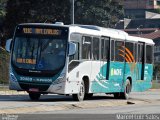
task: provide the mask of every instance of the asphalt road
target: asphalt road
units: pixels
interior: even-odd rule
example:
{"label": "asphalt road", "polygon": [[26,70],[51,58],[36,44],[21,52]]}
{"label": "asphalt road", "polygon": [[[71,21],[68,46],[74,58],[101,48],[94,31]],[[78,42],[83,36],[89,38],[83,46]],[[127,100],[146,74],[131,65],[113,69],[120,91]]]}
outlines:
{"label": "asphalt road", "polygon": [[[43,95],[39,101],[31,101],[28,96],[29,95],[24,94],[0,95],[0,114],[22,114],[24,115],[19,115],[19,118],[28,119],[32,119],[36,120],[43,118],[48,119],[53,118],[62,119],[66,118],[70,120],[77,118],[77,120],[82,118],[88,120],[92,119],[93,120],[99,120],[103,119],[110,118],[110,120],[114,119],[118,119],[116,117],[117,114],[160,114],[160,90],[151,90],[153,91],[148,91],[140,93],[132,93],[130,99],[128,100],[120,100],[114,99],[112,95],[98,94],[94,95],[92,99],[84,101],[85,102],[74,102],[71,96],[53,95]],[[25,115],[28,116],[29,117],[25,117]],[[112,114],[113,115],[108,115],[108,114]]]}
{"label": "asphalt road", "polygon": [[[45,113],[63,114],[96,114],[94,113],[99,114],[160,114],[160,90],[151,90],[153,91],[141,92],[136,92],[132,93],[130,98],[129,101],[132,101],[134,103],[134,101],[141,101],[140,103],[136,104],[133,104],[121,105],[105,107],[92,108],[82,109],[73,109],[58,111],[51,112],[47,112]],[[118,100],[114,99],[111,97],[110,96],[109,100],[115,101],[119,101]],[[95,102],[97,102],[96,100]]]}

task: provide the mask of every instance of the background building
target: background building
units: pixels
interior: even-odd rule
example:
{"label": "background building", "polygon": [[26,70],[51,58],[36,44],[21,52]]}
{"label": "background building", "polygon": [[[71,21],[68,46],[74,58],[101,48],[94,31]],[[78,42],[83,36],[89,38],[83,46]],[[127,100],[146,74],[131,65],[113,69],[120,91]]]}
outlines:
{"label": "background building", "polygon": [[146,38],[153,39],[153,40],[155,43],[154,53],[155,63],[159,64],[160,62],[160,0],[124,0],[124,12],[125,16],[124,20],[120,20],[116,25],[115,28],[119,29],[123,29],[125,31],[129,34],[133,36],[137,36]]}
{"label": "background building", "polygon": [[132,18],[130,19],[137,18],[145,18],[145,12],[146,10],[153,11],[155,10],[153,9],[157,9],[160,8],[159,5],[159,1],[157,0],[124,0],[124,4],[125,16],[127,18]]}

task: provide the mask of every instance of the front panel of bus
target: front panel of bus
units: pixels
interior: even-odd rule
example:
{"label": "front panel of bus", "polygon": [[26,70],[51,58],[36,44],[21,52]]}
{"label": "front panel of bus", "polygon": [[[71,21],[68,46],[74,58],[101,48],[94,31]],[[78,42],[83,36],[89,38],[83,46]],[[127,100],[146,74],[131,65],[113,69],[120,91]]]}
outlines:
{"label": "front panel of bus", "polygon": [[53,26],[39,25],[19,25],[16,29],[13,41],[12,52],[11,56],[10,77],[10,89],[19,90],[31,91],[33,90],[39,92],[44,92],[60,77],[64,77],[66,72],[64,71],[66,70],[65,66],[68,47],[68,28],[64,27]]}

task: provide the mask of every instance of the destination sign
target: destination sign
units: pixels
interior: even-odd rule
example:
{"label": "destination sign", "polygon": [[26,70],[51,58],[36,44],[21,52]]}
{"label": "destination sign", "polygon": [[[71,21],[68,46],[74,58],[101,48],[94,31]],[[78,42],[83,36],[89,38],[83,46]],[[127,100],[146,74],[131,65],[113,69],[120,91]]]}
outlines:
{"label": "destination sign", "polygon": [[36,34],[49,35],[61,35],[61,32],[63,31],[56,29],[52,29],[46,28],[48,29],[36,28],[23,28],[23,33],[28,34]]}
{"label": "destination sign", "polygon": [[17,63],[21,63],[30,64],[36,64],[36,60],[34,59],[27,59],[17,58]]}

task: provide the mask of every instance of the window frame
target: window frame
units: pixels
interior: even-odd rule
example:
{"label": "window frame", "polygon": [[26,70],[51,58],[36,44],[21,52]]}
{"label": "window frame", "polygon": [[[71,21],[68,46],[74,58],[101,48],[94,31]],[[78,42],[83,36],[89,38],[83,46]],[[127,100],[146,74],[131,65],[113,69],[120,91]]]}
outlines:
{"label": "window frame", "polygon": [[[78,59],[75,59],[76,52],[74,55],[69,56],[69,62],[71,62],[73,60],[80,60],[80,45],[79,41],[71,41],[71,42],[76,44],[76,51],[78,54]],[[71,57],[71,61],[70,59]],[[78,48],[77,49],[77,47],[78,47]]]}
{"label": "window frame", "polygon": [[[123,61],[120,61],[116,60],[116,54],[115,56],[116,52],[116,42],[123,42],[123,43],[125,47],[125,43],[126,41],[122,39],[115,39],[114,42],[114,61],[117,62],[125,62],[125,58],[123,58]],[[112,48],[111,47],[111,49],[112,49]],[[119,57],[120,57],[120,56],[119,55]]]}
{"label": "window frame", "polygon": [[[146,54],[145,57],[146,57],[145,60],[146,58],[146,62],[144,63],[149,64],[153,64],[154,60],[153,61],[154,57],[154,46],[150,44],[146,44],[145,48],[146,47],[145,51],[146,49]],[[147,60],[148,60],[147,57],[148,59],[147,55],[148,51],[147,50],[147,46],[150,46],[152,51],[151,50],[151,54],[150,58],[151,56],[151,61],[149,63]]]}
{"label": "window frame", "polygon": [[[101,61],[111,61],[111,43],[110,43],[111,42],[111,38],[106,36],[102,36],[100,40],[101,41],[101,44],[100,45],[101,47],[100,47],[100,51],[101,51],[100,53],[100,59]],[[109,46],[108,46],[109,48],[108,49],[109,51],[104,51],[105,48],[106,48],[106,44],[108,42]],[[104,54],[105,52],[108,52],[107,56],[106,57],[108,57],[108,58],[104,58]],[[104,41],[104,44],[103,44],[103,51],[102,51],[102,40]],[[103,52],[103,55],[102,55],[102,52]],[[106,40],[107,42],[105,42]],[[107,40],[106,39],[107,39]],[[109,59],[108,59],[109,58]]]}
{"label": "window frame", "polygon": [[[131,61],[133,62],[136,62],[137,60],[136,61],[137,57],[137,50],[135,46],[136,46],[135,42],[130,41],[126,41],[125,43],[125,47],[130,50],[130,52],[132,52],[132,53],[133,56],[135,61]],[[132,51],[131,51],[130,46],[128,47],[127,48],[127,43],[132,44],[133,48],[132,47]],[[126,59],[125,61],[127,62]],[[126,54],[126,51],[125,52]]]}
{"label": "window frame", "polygon": [[[92,43],[93,37],[89,35],[82,35],[82,36],[81,40],[82,38],[81,46],[81,59],[84,60],[92,60]],[[83,56],[83,39],[84,37],[88,37],[91,38],[90,41],[91,42],[90,45],[90,58],[84,59]]]}
{"label": "window frame", "polygon": [[[92,36],[91,49],[91,56],[92,60],[97,61],[101,60],[101,54],[100,56],[101,52],[101,48],[100,50],[101,46],[101,41],[100,37],[96,36]],[[98,49],[98,59],[94,59],[94,47],[93,49],[94,45],[93,47],[94,43],[94,38],[98,39],[99,44]]]}
{"label": "window frame", "polygon": [[[115,60],[115,39],[111,38],[110,43],[111,41],[110,46],[111,52],[110,57],[111,55],[110,60],[110,61],[114,62]],[[112,40],[113,42],[113,49],[112,46]],[[112,52],[112,50],[113,50],[113,51]],[[112,57],[113,57],[113,58],[112,59]]]}

